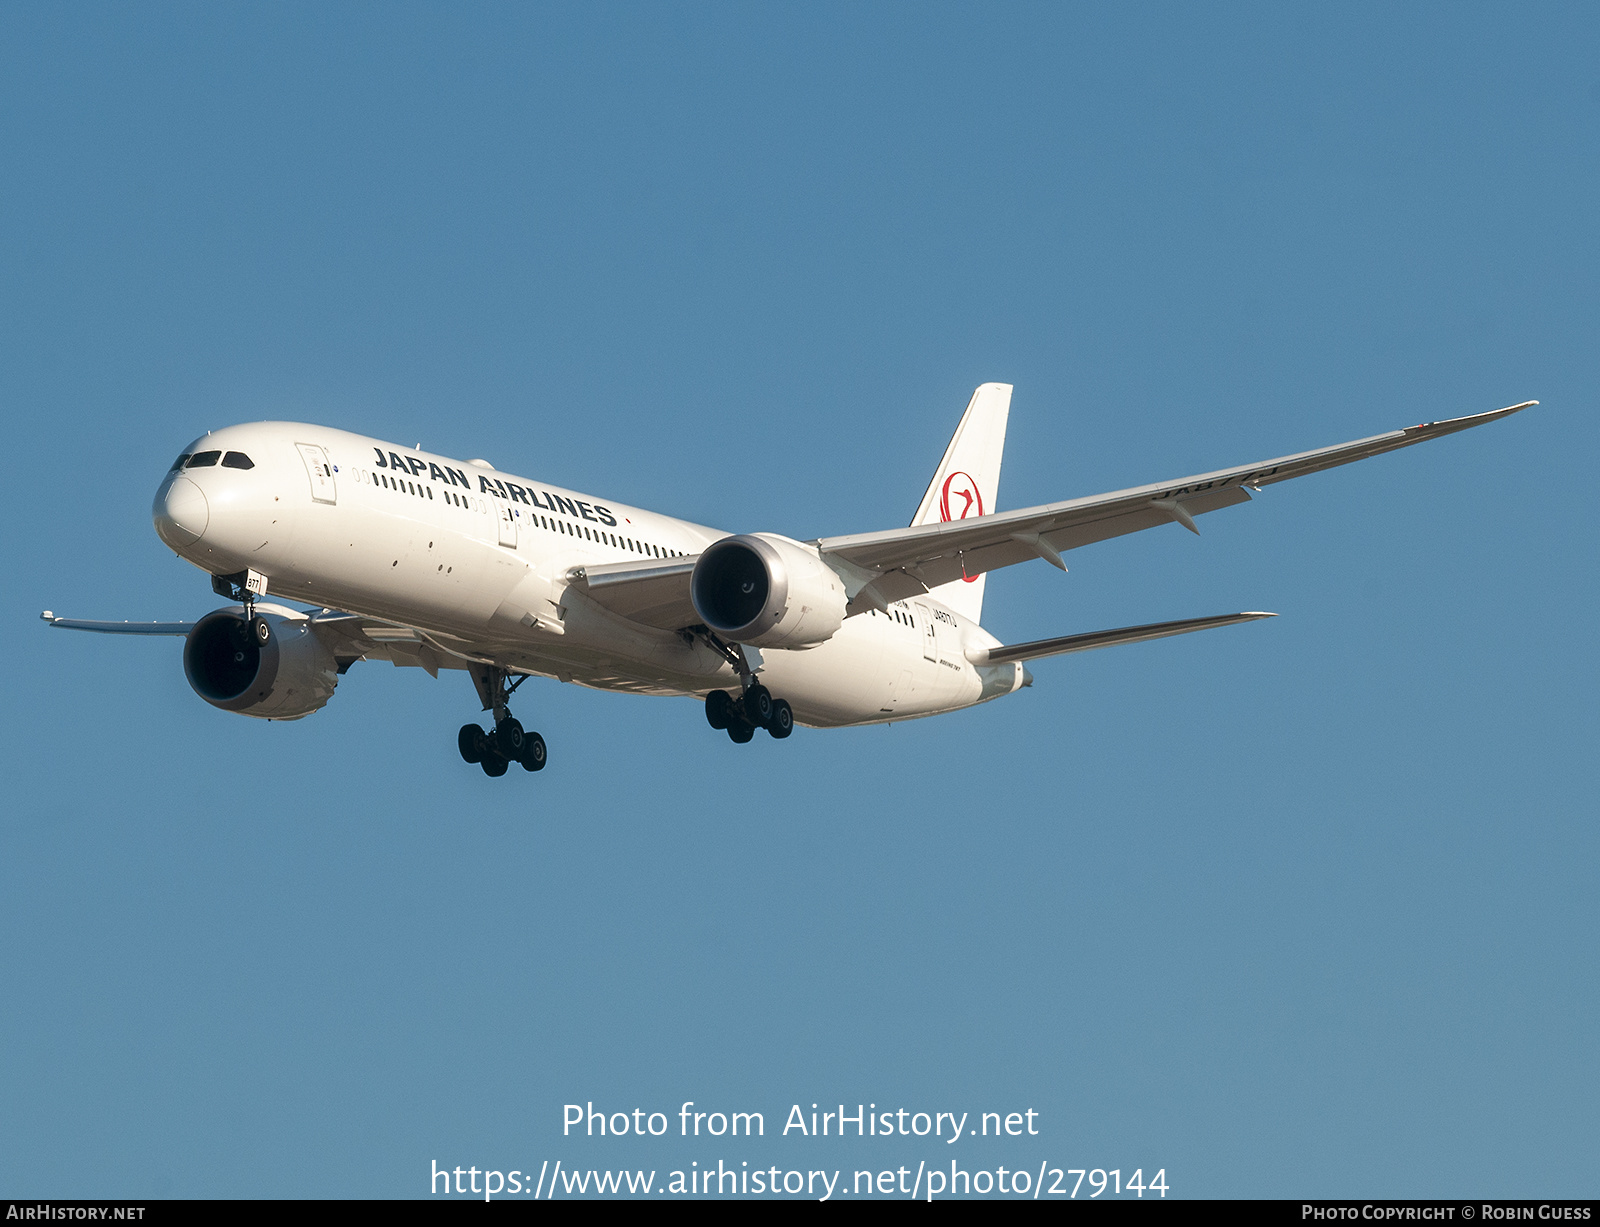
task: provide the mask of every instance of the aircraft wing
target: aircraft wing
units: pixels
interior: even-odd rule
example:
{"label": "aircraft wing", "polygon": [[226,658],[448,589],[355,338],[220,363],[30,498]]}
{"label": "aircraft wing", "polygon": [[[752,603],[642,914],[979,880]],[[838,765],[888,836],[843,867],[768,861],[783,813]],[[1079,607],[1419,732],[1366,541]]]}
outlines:
{"label": "aircraft wing", "polygon": [[670,561],[628,562],[578,568],[569,575],[572,585],[607,610],[629,620],[665,630],[676,630],[698,624],[701,620],[692,603],[690,591],[690,580],[698,554]]}
{"label": "aircraft wing", "polygon": [[193,622],[145,622],[80,620],[59,617],[49,610],[41,612],[41,618],[54,628],[73,629],[102,633],[154,636],[186,636],[193,626]]}
{"label": "aircraft wing", "polygon": [[1250,500],[1250,490],[1387,452],[1481,425],[1539,403],[1530,401],[1485,413],[1420,425],[1330,447],[1190,477],[1015,511],[914,527],[820,539],[817,543],[825,559],[846,577],[852,613],[921,593],[938,585],[1041,557],[1064,570],[1063,552],[1102,540],[1176,521],[1195,533],[1194,516]]}
{"label": "aircraft wing", "polygon": [[[310,616],[313,631],[322,639],[339,663],[341,673],[358,659],[388,660],[395,665],[421,667],[436,676],[439,668],[471,669],[480,659],[456,646],[443,643],[440,638],[406,626],[336,611],[324,611]],[[147,622],[82,620],[59,617],[45,610],[40,617],[52,627],[124,635],[185,637],[196,623],[192,622]]]}
{"label": "aircraft wing", "polygon": [[1266,612],[1244,612],[1099,631],[986,649],[975,649],[967,653],[968,660],[979,666],[1032,660],[1052,656],[1156,639],[1277,616]]}

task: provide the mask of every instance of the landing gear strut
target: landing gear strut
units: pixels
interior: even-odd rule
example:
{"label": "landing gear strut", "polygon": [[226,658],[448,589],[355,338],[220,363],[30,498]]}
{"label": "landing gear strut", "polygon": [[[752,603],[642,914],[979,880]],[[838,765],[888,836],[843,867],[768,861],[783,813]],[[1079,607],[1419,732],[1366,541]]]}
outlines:
{"label": "landing gear strut", "polygon": [[266,621],[255,618],[255,605],[257,597],[265,593],[269,582],[268,577],[250,568],[240,572],[212,576],[211,586],[214,592],[228,599],[239,601],[243,606],[246,621],[252,624],[252,631],[263,645],[270,637],[270,629]]}
{"label": "landing gear strut", "polygon": [[510,697],[526,678],[524,674],[511,683],[506,669],[483,665],[471,672],[485,709],[492,710],[495,720],[494,729],[489,733],[476,724],[463,725],[458,734],[458,749],[464,761],[480,765],[487,776],[496,777],[504,775],[513,761],[531,772],[542,770],[547,762],[547,747],[540,733],[526,731],[510,712],[508,702]]}

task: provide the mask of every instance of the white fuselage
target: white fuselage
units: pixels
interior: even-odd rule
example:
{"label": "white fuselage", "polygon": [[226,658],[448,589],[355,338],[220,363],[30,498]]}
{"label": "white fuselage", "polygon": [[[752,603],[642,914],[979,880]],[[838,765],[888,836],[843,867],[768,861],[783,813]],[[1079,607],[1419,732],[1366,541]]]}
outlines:
{"label": "white fuselage", "polygon": [[[509,668],[600,688],[661,695],[700,695],[739,684],[726,659],[694,637],[616,617],[568,581],[574,568],[697,555],[725,532],[468,463],[329,428],[271,421],[230,427],[196,440],[184,454],[246,455],[251,468],[211,464],[171,471],[158,489],[153,510],[158,533],[179,555],[214,575],[256,570],[276,596],[417,628],[463,660],[492,660]],[[760,654],[762,684],[791,704],[798,722],[816,727],[874,723],[940,713],[1009,693],[1024,683],[1020,665],[973,667],[966,653],[999,641],[928,595],[847,619],[831,639],[806,650],[767,650]]]}

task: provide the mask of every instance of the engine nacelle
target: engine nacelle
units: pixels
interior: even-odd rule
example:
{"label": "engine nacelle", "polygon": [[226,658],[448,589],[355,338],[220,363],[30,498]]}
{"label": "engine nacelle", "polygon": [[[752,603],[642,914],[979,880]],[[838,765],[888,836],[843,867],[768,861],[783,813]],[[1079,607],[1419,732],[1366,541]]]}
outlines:
{"label": "engine nacelle", "polygon": [[278,720],[299,719],[323,707],[333,694],[338,680],[337,664],[329,648],[317,636],[306,617],[281,606],[257,604],[255,621],[246,620],[241,605],[216,610],[196,623],[187,636],[183,656],[185,672],[190,685],[200,697],[217,708],[254,717]]}
{"label": "engine nacelle", "polygon": [[847,598],[842,581],[813,548],[773,533],[727,537],[704,549],[691,575],[691,599],[703,623],[728,641],[764,648],[810,648],[825,641],[839,629],[845,618]]}

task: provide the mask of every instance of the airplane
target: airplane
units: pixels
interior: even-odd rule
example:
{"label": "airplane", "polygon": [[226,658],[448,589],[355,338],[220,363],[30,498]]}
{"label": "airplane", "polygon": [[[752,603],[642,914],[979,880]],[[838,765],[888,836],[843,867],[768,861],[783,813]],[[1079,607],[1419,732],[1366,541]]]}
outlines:
{"label": "airplane", "polygon": [[1479,426],[1535,405],[1533,401],[1238,467],[1013,511],[995,508],[1012,385],[978,386],[908,527],[802,541],[771,532],[734,534],[500,471],[484,459],[462,461],[321,425],[261,421],[209,432],[185,447],[157,488],[152,510],[156,533],[177,555],[210,574],[213,591],[233,602],[192,622],[99,622],[41,614],[49,626],[106,633],[182,637],[186,678],[199,697],[221,710],[272,720],[301,719],[326,705],[351,664],[364,660],[467,673],[494,727],[465,724],[456,739],[461,758],[497,778],[515,764],[536,772],[547,764],[547,743],[510,714],[510,698],[529,676],[630,693],[700,698],[709,724],[743,745],[760,729],[784,740],[797,724],[818,728],[872,725],[946,713],[1012,694],[1034,682],[1025,662],[1273,617],[1264,611],[1222,614],[1004,645],[980,625],[986,574],[1002,567],[1039,559],[1064,571],[1068,550],[1172,523],[1197,534],[1196,517],[1250,500],[1262,487]]}

